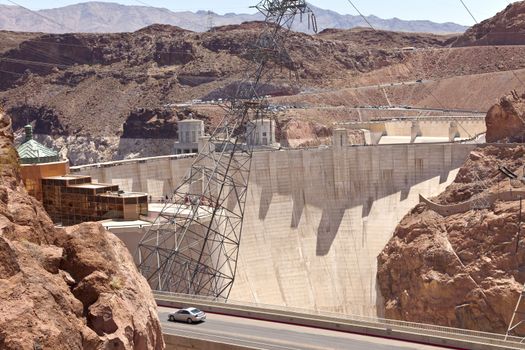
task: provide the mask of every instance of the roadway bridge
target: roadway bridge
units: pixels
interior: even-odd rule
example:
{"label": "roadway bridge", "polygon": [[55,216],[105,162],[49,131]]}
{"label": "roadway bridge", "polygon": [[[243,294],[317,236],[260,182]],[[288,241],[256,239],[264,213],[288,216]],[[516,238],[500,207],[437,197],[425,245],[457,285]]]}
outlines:
{"label": "roadway bridge", "polygon": [[[169,347],[176,348],[194,347],[196,341],[199,348],[214,349],[344,349],[352,350],[371,349],[413,350],[452,349],[496,350],[501,349],[525,349],[525,345],[520,337],[509,337],[505,340],[505,335],[473,331],[461,329],[370,317],[348,315],[269,305],[254,304],[234,301],[217,301],[209,298],[162,292],[154,292],[163,329]],[[171,309],[194,306],[208,313],[208,319],[204,324],[190,325],[167,322],[167,315]]]}
{"label": "roadway bridge", "polygon": [[166,321],[171,308],[159,307],[159,317],[162,322],[162,327],[167,344],[167,349],[194,348],[201,349],[207,347],[211,349],[223,348],[234,349],[265,349],[280,350],[311,349],[380,350],[437,350],[442,348],[438,347],[361,335],[294,325],[208,313],[206,322],[199,324],[193,324],[177,323]]}
{"label": "roadway bridge", "polygon": [[473,140],[486,132],[485,116],[471,116],[467,117],[453,116],[440,116],[438,117],[413,117],[361,122],[350,122],[337,124],[340,128],[359,130],[364,131],[366,145],[399,144],[454,142],[463,142]]}

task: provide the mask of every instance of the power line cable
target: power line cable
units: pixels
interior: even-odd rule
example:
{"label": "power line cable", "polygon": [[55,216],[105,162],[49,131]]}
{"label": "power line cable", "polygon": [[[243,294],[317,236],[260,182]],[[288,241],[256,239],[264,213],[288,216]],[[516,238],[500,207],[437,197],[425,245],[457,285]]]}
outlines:
{"label": "power line cable", "polygon": [[[469,8],[463,0],[459,0],[463,6],[467,11],[470,15],[476,24],[480,24],[479,23]],[[511,69],[510,71],[514,76],[520,83],[521,85],[525,87],[525,82],[519,77],[515,71]],[[497,47],[495,46],[496,51],[502,58],[504,62],[506,59],[503,54],[499,51]]]}
{"label": "power line cable", "polygon": [[478,22],[471,11],[470,10],[466,5],[464,1],[463,0],[459,0],[463,6],[467,11],[476,24],[478,24]]}
{"label": "power line cable", "polygon": [[[194,21],[187,18],[185,18],[186,22],[188,22],[198,28],[203,28],[205,32],[207,28],[208,27],[204,24],[202,24]],[[156,7],[143,1],[139,0],[135,0],[136,2],[141,4],[147,7],[155,9],[158,9],[158,7]],[[186,11],[186,10],[176,10],[179,11]],[[191,11],[192,10],[188,10],[187,11]],[[168,11],[170,11],[169,9]]]}
{"label": "power line cable", "polygon": [[351,5],[358,13],[367,24],[375,31],[377,31],[374,27],[369,21],[360,11],[354,4],[351,0],[347,0]]}
{"label": "power line cable", "polygon": [[[429,88],[426,88],[423,84],[423,87],[438,104],[444,111],[448,110],[444,105],[435,95]],[[374,27],[366,18],[362,13],[355,5],[351,0],[347,0],[352,6],[366,22],[370,27],[373,30],[377,32],[377,31]],[[468,130],[464,127],[460,121],[455,118],[457,125],[463,129],[469,137],[470,138],[472,138],[472,136]]]}
{"label": "power line cable", "polygon": [[29,45],[26,48],[30,51],[34,52],[38,58],[53,64],[57,63],[66,66],[71,66],[77,63],[75,59],[60,55],[60,54],[54,56],[50,54],[43,48],[39,47],[36,45],[27,44]]}
{"label": "power line cable", "polygon": [[[48,62],[36,61],[34,62],[48,63],[52,63],[70,66],[74,65],[77,62],[73,59],[68,57],[59,56],[61,55],[56,56],[52,55],[47,52],[46,48],[40,47],[34,43],[39,43],[44,41],[27,40],[23,40],[18,43],[18,49],[21,50],[21,45],[26,44],[24,48],[29,51],[33,52],[38,59],[42,59]],[[9,56],[5,58],[10,58]]]}
{"label": "power line cable", "polygon": [[[95,48],[106,47],[108,46],[99,46],[95,44],[96,45],[90,46],[81,44],[77,44],[63,43],[54,41],[46,40],[46,38],[42,38],[42,39],[37,38],[35,39],[30,39],[21,41],[20,44],[31,42],[32,43],[42,43],[60,46],[84,48],[91,50]],[[164,53],[175,53],[173,54],[182,53],[186,53],[189,51],[185,49],[174,49],[176,50],[166,51],[161,52]],[[62,35],[60,34],[55,34],[58,35]]]}
{"label": "power line cable", "polygon": [[[23,40],[18,44],[19,49],[21,44],[26,44],[25,49],[34,53],[35,57],[42,60],[25,60],[17,58],[5,57],[0,56],[0,60],[21,64],[25,62],[29,65],[36,65],[63,68],[68,68],[73,66],[79,62],[72,58],[64,56],[54,56],[48,53],[45,48],[37,44],[46,44],[69,47],[77,47],[84,48],[91,50],[98,47],[97,45],[91,46],[76,44],[62,43],[54,41],[33,39]],[[183,49],[173,50],[163,52],[163,53],[174,54],[186,54],[190,51]],[[12,42],[14,40],[8,37]]]}
{"label": "power line cable", "polygon": [[[201,11],[207,11],[210,9],[202,8],[192,8],[194,9],[186,8],[170,8],[166,8],[166,9],[172,12],[179,11],[186,11],[190,12]],[[230,8],[222,7],[214,7],[215,10],[229,10],[227,11],[236,10],[249,10],[250,8],[249,6],[245,7],[228,7]],[[161,7],[155,6],[146,2],[139,0],[133,0],[136,2],[147,7],[155,8],[157,9],[161,9]]]}
{"label": "power line cable", "polygon": [[12,0],[5,0],[12,4],[19,7],[24,9],[54,24],[59,26],[60,27],[71,31],[74,32],[75,30],[71,28],[69,28],[63,24],[56,21],[51,18],[47,17],[36,11],[30,9]]}
{"label": "power line cable", "polygon": [[145,6],[150,7],[150,5],[144,2],[139,0],[136,0],[134,1]]}
{"label": "power line cable", "polygon": [[[66,58],[70,61],[68,63],[65,57],[57,57],[49,55],[46,51],[28,45],[27,49],[34,52],[39,58],[48,59],[60,62],[50,64],[54,67],[68,67],[75,63],[74,59]],[[23,9],[54,24],[65,29],[69,30],[72,32],[76,31],[74,29],[70,28],[63,24],[58,22],[53,19],[43,15],[41,13],[32,10],[12,0],[5,0],[10,3]],[[28,62],[32,62],[31,65],[47,65],[47,62],[27,61]],[[16,59],[10,59],[12,63]],[[20,63],[25,60],[18,60]],[[7,61],[7,58],[2,60]]]}
{"label": "power line cable", "polygon": [[0,70],[0,72],[8,74],[11,74],[17,76],[22,76],[24,75],[16,72],[14,72],[5,70],[1,69],[3,70]]}
{"label": "power line cable", "polygon": [[67,65],[52,63],[35,61],[18,59],[10,58],[0,57],[0,61],[2,61],[16,63],[27,65],[37,65],[50,67],[65,68],[72,67],[69,65]]}

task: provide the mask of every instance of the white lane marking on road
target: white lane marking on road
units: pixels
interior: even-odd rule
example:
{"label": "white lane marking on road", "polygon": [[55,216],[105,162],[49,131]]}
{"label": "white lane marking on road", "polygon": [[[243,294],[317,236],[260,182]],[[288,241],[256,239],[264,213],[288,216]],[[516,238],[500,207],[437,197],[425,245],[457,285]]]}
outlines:
{"label": "white lane marking on road", "polygon": [[[356,334],[331,330],[319,329],[306,326],[283,324],[277,324],[273,322],[218,314],[208,313],[208,315],[228,323],[238,323],[244,325],[249,322],[254,326],[266,328],[271,332],[272,329],[287,329],[293,332],[300,332],[305,329],[309,330],[308,335],[314,335],[334,337],[334,331],[337,335],[338,341],[351,342],[357,341],[366,342],[371,346],[377,345],[388,346],[397,346],[401,349],[439,349],[444,348],[438,345],[425,345],[407,342],[400,340],[372,337],[361,334]],[[305,349],[318,350],[335,349],[339,350],[340,348],[332,346],[329,347],[325,346],[314,345],[306,343],[297,344],[297,342],[291,342],[281,339],[271,338],[276,343],[268,343],[266,337],[247,335],[242,336],[237,332],[235,340],[241,341],[252,342],[248,339],[258,340],[263,344],[267,346],[280,347],[284,349]],[[162,323],[163,327],[167,328],[173,331],[182,331],[188,327],[194,327],[195,325],[191,326],[181,323],[174,323],[166,321]],[[224,337],[224,332],[208,330],[206,327],[204,333],[197,333],[205,336],[210,333],[217,334],[217,337],[232,340],[232,338]],[[159,311],[159,316],[167,316],[168,312],[174,309],[170,307],[158,307]],[[293,346],[287,348],[285,346]],[[300,345],[300,348],[295,347]]]}
{"label": "white lane marking on road", "polygon": [[273,348],[277,348],[285,350],[300,350],[304,349],[319,350],[326,350],[326,347],[322,347],[314,346],[306,344],[301,344],[300,347],[290,347],[294,344],[281,340],[273,339],[274,343],[268,343],[266,339],[264,338],[253,336],[245,336],[238,334],[235,335],[235,338],[224,336],[224,332],[219,332],[207,329],[202,331],[189,330],[185,329],[184,325],[179,326],[175,326],[170,324],[163,324],[163,328],[166,328],[174,332],[180,332],[173,335],[177,335],[181,332],[191,333],[192,334],[201,336],[203,340],[209,340],[209,336],[221,339],[225,339],[231,342],[236,340],[242,342],[254,344],[260,346],[266,346],[262,349],[267,349],[269,347]]}
{"label": "white lane marking on road", "polygon": [[[213,341],[219,339],[226,340],[227,344],[236,345],[240,345],[235,343],[235,341],[245,343],[252,344],[259,347],[258,349],[264,350],[267,349],[273,349],[278,348],[284,350],[300,350],[305,348],[295,348],[287,347],[276,344],[264,343],[265,342],[246,340],[239,337],[235,338],[219,335],[217,333],[209,331],[205,333],[186,330],[182,330],[177,327],[177,333],[171,335],[189,335],[195,337],[195,336],[200,337],[197,339],[208,341]],[[213,335],[209,334],[211,333],[216,333]]]}

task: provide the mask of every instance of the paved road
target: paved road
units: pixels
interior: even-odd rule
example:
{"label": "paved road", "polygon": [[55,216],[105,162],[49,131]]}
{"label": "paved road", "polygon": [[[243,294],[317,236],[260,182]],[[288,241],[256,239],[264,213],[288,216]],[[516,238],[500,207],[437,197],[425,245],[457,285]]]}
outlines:
{"label": "paved road", "polygon": [[459,114],[468,114],[464,117],[485,117],[486,113],[481,111],[458,110],[450,109],[430,108],[408,107],[399,107],[377,106],[360,107],[338,106],[316,106],[313,108],[319,109],[323,109],[330,110],[343,107],[346,110],[363,110],[386,111],[404,111],[427,112],[439,112],[450,113],[450,116],[455,118],[462,117],[453,115],[454,113]]}
{"label": "paved road", "polygon": [[335,349],[356,350],[421,350],[444,349],[436,347],[364,336],[300,326],[289,325],[214,314],[207,314],[206,322],[190,325],[183,323],[175,323],[167,321],[168,313],[174,309],[159,307],[158,310],[164,333],[204,339],[214,340],[236,345],[250,346],[261,349],[282,350],[294,350],[298,349],[315,350]]}
{"label": "paved road", "polygon": [[299,95],[306,95],[328,93],[334,92],[338,92],[344,90],[363,90],[383,88],[387,87],[396,86],[405,86],[414,85],[422,83],[427,83],[435,81],[426,79],[421,81],[408,81],[400,82],[384,83],[368,85],[364,85],[351,87],[332,89],[318,89],[310,91],[300,92]]}

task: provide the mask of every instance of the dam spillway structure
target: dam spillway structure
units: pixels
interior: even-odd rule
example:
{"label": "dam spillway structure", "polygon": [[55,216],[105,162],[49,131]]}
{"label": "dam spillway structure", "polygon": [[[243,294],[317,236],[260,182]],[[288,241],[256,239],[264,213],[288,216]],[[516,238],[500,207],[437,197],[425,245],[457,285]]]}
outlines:
{"label": "dam spillway structure", "polygon": [[260,87],[274,77],[273,66],[285,67],[292,73],[296,67],[283,46],[296,16],[308,15],[308,23],[315,29],[315,17],[304,0],[263,0],[254,7],[265,16],[265,28],[250,49],[250,56],[255,67],[237,86],[235,94],[228,103],[226,115],[209,137],[200,138],[199,152],[183,181],[177,188],[156,219],[155,223],[145,234],[139,243],[137,252],[139,268],[154,290],[200,295],[228,299],[235,278],[253,150],[253,144],[248,141],[251,135],[240,132],[250,123],[267,117],[267,105]]}

